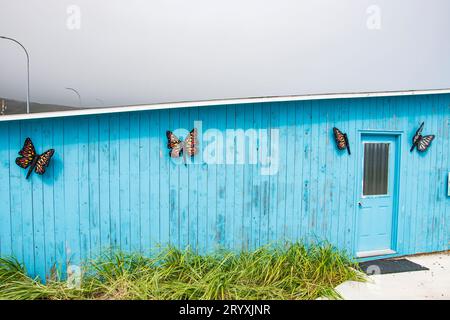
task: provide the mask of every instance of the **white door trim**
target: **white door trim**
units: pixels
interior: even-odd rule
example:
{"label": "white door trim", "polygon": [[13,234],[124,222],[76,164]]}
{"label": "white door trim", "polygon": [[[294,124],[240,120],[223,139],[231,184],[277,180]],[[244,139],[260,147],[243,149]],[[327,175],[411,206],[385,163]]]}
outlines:
{"label": "white door trim", "polygon": [[389,249],[384,249],[382,250],[364,251],[359,252],[356,254],[357,258],[362,258],[376,256],[380,256],[384,255],[395,254],[396,252],[396,251]]}

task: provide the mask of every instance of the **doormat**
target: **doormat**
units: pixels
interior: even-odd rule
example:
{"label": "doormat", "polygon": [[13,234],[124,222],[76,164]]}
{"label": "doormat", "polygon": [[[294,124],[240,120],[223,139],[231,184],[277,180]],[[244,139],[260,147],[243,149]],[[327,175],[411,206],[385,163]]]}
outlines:
{"label": "doormat", "polygon": [[384,259],[380,260],[368,261],[359,263],[361,270],[368,275],[381,274],[386,274],[406,272],[419,271],[424,271],[429,269],[423,266],[406,259],[401,259],[391,260]]}

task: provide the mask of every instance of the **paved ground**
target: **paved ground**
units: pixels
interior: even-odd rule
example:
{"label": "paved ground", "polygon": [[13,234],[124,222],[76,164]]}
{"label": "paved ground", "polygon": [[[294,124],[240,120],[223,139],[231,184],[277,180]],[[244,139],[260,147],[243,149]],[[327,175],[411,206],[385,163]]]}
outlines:
{"label": "paved ground", "polygon": [[368,282],[364,283],[350,281],[339,285],[336,289],[341,294],[344,299],[364,300],[369,299],[371,300],[382,299],[394,300],[399,299],[450,299],[450,252],[444,253],[406,257],[409,260],[429,268],[431,270],[379,275],[373,275],[368,277]]}

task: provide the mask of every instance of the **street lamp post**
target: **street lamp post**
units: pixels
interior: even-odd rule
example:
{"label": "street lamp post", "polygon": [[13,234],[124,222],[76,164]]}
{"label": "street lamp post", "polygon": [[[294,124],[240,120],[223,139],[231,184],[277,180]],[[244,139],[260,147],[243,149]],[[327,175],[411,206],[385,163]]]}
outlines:
{"label": "street lamp post", "polygon": [[27,61],[27,98],[26,96],[27,102],[26,100],[27,106],[27,114],[30,113],[30,89],[30,79],[29,60],[29,56],[28,52],[24,46],[18,41],[12,38],[4,36],[0,36],[0,39],[3,39],[12,41],[18,44],[24,51],[26,55]]}
{"label": "street lamp post", "polygon": [[82,105],[81,96],[79,92],[76,89],[69,87],[64,88],[71,91],[73,91],[78,97],[80,108]]}

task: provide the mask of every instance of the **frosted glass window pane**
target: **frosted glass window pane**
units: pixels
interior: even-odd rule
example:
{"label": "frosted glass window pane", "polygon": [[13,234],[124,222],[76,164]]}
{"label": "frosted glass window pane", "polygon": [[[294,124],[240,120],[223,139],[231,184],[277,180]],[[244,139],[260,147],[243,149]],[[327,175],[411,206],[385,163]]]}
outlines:
{"label": "frosted glass window pane", "polygon": [[388,192],[388,185],[389,143],[364,143],[364,168],[363,191],[363,195],[386,195]]}

